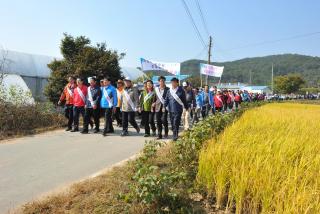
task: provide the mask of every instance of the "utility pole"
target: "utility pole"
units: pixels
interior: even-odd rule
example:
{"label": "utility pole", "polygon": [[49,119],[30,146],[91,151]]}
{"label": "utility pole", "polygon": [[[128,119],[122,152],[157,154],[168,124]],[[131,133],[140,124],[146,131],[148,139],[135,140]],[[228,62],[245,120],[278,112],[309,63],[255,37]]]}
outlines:
{"label": "utility pole", "polygon": [[[208,48],[209,46],[208,51],[208,64],[212,63],[211,62],[211,52],[212,42],[212,38],[213,37],[209,36],[209,44]],[[208,75],[206,75],[206,85],[208,85]]]}

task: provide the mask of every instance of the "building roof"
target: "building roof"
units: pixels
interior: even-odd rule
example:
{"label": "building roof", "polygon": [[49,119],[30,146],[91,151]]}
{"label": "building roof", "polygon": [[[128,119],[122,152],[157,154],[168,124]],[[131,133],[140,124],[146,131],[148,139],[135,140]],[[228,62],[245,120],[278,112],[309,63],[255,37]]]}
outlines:
{"label": "building roof", "polygon": [[247,86],[242,88],[246,89],[257,90],[262,90],[269,89],[269,87],[267,86]]}
{"label": "building roof", "polygon": [[48,56],[31,54],[13,51],[5,50],[0,50],[0,59],[3,59],[3,57],[6,57],[7,61],[7,65],[4,69],[6,74],[15,74],[24,76],[35,77],[39,77],[48,78],[50,74],[50,69],[46,66],[55,58]]}

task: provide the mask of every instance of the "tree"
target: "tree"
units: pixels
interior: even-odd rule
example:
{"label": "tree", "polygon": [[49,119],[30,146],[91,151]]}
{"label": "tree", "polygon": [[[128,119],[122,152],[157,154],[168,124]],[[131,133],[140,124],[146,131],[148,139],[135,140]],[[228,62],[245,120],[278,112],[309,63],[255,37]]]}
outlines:
{"label": "tree", "polygon": [[90,39],[84,36],[74,37],[65,33],[63,38],[61,41],[60,50],[64,59],[59,60],[55,58],[48,66],[51,71],[48,84],[45,90],[45,94],[51,102],[56,103],[66,83],[69,76],[73,76],[86,78],[92,76],[96,76],[97,78],[101,78],[105,76],[109,76],[113,82],[122,77],[121,76],[119,61],[126,55],[123,53],[119,54],[115,51],[107,48],[106,43],[99,43],[95,46],[91,45]]}
{"label": "tree", "polygon": [[274,88],[276,93],[290,94],[293,93],[298,92],[299,90],[305,83],[304,79],[299,75],[297,74],[287,74],[289,75],[277,76],[274,80]]}

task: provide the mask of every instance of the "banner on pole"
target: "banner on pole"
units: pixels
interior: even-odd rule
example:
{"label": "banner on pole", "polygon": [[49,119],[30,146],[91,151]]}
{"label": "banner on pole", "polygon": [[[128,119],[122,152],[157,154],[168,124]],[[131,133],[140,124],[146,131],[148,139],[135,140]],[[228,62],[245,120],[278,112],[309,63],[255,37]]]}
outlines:
{"label": "banner on pole", "polygon": [[175,75],[179,75],[180,73],[180,63],[169,63],[159,62],[143,59],[145,58],[141,58],[141,67],[143,71],[157,71],[161,70],[162,71],[166,71],[170,73]]}
{"label": "banner on pole", "polygon": [[206,64],[200,63],[200,72],[201,74],[215,77],[221,77],[223,72],[224,68],[223,66],[217,66]]}

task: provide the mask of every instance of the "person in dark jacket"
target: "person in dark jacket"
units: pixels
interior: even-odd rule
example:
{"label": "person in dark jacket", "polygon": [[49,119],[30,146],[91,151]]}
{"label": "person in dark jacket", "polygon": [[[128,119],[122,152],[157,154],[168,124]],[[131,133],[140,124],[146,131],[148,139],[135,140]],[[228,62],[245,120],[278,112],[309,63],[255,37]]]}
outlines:
{"label": "person in dark jacket", "polygon": [[182,120],[184,128],[184,130],[188,130],[190,128],[189,121],[192,116],[192,112],[193,106],[195,102],[195,96],[194,94],[191,86],[190,83],[186,82],[183,82],[183,86],[186,96],[186,101],[188,106],[187,110],[184,110],[182,114]]}
{"label": "person in dark jacket", "polygon": [[167,94],[165,101],[165,107],[169,109],[168,110],[170,115],[170,119],[172,127],[173,135],[173,140],[175,141],[178,139],[179,127],[180,126],[182,113],[184,109],[187,110],[188,106],[186,101],[186,97],[184,89],[180,86],[179,85],[179,80],[176,78],[172,78],[171,83],[172,83],[172,87]]}
{"label": "person in dark jacket", "polygon": [[88,132],[88,126],[90,122],[92,117],[94,118],[95,128],[94,134],[99,132],[99,128],[100,122],[99,123],[100,113],[99,103],[100,101],[101,95],[99,86],[97,86],[97,81],[95,77],[91,77],[90,80],[90,85],[88,88],[87,98],[86,101],[85,110],[84,125],[83,129],[82,134],[87,134]]}
{"label": "person in dark jacket", "polygon": [[165,108],[164,106],[165,102],[165,99],[169,90],[165,83],[166,79],[164,76],[160,76],[158,79],[159,85],[160,86],[155,88],[156,98],[154,103],[153,104],[155,111],[157,123],[158,137],[157,139],[162,139],[162,131],[164,127],[164,138],[167,138],[168,136],[169,129],[168,128],[168,112]]}

